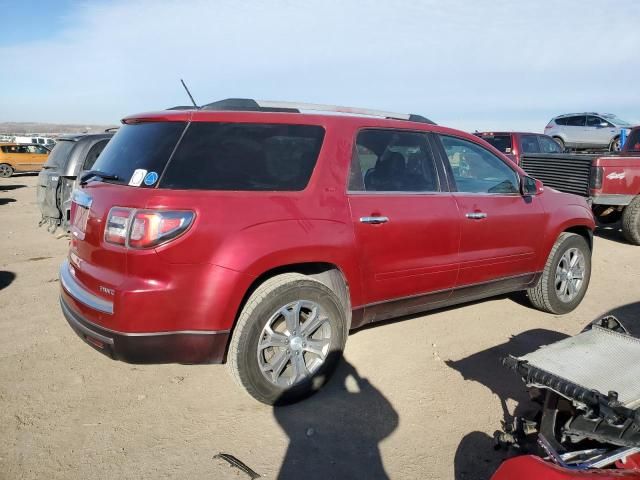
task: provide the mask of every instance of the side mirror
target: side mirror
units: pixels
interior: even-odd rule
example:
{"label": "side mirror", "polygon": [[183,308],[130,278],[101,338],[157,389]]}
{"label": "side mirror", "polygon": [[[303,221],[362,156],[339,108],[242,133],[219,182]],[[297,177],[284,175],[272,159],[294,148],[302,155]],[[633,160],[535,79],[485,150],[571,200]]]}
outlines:
{"label": "side mirror", "polygon": [[522,176],[520,180],[520,191],[523,196],[528,196],[539,195],[544,191],[544,187],[542,181],[533,178],[528,176]]}
{"label": "side mirror", "polygon": [[600,128],[604,128],[608,127],[609,124],[606,122],[602,122],[597,126]]}

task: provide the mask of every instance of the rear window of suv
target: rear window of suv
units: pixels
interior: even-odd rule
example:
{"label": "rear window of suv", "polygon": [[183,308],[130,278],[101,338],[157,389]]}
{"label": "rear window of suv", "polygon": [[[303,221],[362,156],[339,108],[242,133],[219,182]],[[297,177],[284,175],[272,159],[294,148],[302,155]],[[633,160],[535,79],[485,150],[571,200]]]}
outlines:
{"label": "rear window of suv", "polygon": [[[160,177],[159,188],[182,189],[254,191],[297,191],[305,188],[314,169],[324,136],[324,129],[319,126],[279,124],[259,124],[195,122],[188,125],[183,122],[146,122],[122,126],[97,159],[93,169],[119,177],[109,182],[128,184],[137,169],[154,172]],[[141,183],[140,188],[149,188],[159,184],[148,185]]]}
{"label": "rear window of suv", "polygon": [[196,121],[189,126],[174,155],[160,183],[160,188],[216,190],[261,191],[299,191],[306,187],[316,163],[324,136],[324,130],[321,126],[277,124],[205,123]]}
{"label": "rear window of suv", "polygon": [[148,172],[155,172],[159,175],[164,169],[180,137],[186,126],[185,122],[147,122],[138,124],[123,125],[106,146],[92,168],[117,177],[114,182],[128,184],[132,177],[135,170],[142,169]]}
{"label": "rear window of suv", "polygon": [[511,134],[499,134],[497,135],[483,134],[479,136],[481,138],[489,143],[498,150],[503,153],[512,153],[512,139]]}
{"label": "rear window of suv", "polygon": [[76,142],[69,140],[64,140],[60,139],[55,146],[48,157],[47,161],[45,164],[45,168],[57,168],[64,167],[68,158],[70,157],[71,152],[76,144]]}

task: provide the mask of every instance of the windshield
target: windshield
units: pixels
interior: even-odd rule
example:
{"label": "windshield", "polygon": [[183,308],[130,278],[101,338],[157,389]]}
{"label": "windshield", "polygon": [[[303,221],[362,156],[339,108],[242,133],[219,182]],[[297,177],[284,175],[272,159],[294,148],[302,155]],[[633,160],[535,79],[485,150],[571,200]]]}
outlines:
{"label": "windshield", "polygon": [[45,167],[54,168],[63,168],[70,157],[71,152],[76,144],[76,142],[70,140],[66,140],[60,139],[53,149],[48,157]]}
{"label": "windshield", "polygon": [[623,120],[619,118],[614,115],[603,115],[604,118],[615,125],[619,126],[628,127],[632,126],[632,123],[629,122],[625,120]]}

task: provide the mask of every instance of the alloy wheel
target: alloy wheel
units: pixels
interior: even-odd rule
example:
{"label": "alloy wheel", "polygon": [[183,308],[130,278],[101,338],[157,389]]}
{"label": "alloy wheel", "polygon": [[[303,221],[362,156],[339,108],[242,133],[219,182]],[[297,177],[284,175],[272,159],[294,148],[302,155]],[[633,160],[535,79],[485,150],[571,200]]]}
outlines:
{"label": "alloy wheel", "polygon": [[258,363],[263,376],[274,385],[281,387],[289,387],[311,377],[322,365],[325,361],[329,352],[332,333],[328,315],[320,305],[314,302],[306,300],[298,300],[282,307],[269,318],[260,335],[257,350]]}
{"label": "alloy wheel", "polygon": [[571,302],[579,293],[584,282],[585,274],[585,259],[583,254],[578,248],[569,248],[562,256],[556,269],[555,280],[555,288],[559,299],[566,303]]}

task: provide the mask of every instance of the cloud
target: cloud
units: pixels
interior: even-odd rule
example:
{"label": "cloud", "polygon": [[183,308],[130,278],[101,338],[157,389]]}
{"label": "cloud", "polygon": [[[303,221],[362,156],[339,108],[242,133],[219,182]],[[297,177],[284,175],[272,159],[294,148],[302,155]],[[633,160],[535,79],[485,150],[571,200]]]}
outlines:
{"label": "cloud", "polygon": [[[0,48],[0,58],[13,67],[11,74],[0,77],[0,120],[31,120],[112,122],[132,112],[157,109],[188,102],[178,80],[184,77],[198,101],[205,102],[233,96],[341,104],[419,113],[458,128],[521,128],[541,130],[551,116],[568,111],[604,110],[639,118],[640,92],[631,90],[639,78],[640,67],[633,61],[640,39],[636,24],[640,14],[640,3],[628,0],[612,4],[595,0],[554,2],[471,1],[287,1],[137,1],[80,4],[69,15],[65,28],[45,41]],[[28,61],[34,58],[52,59],[45,62]]]}

